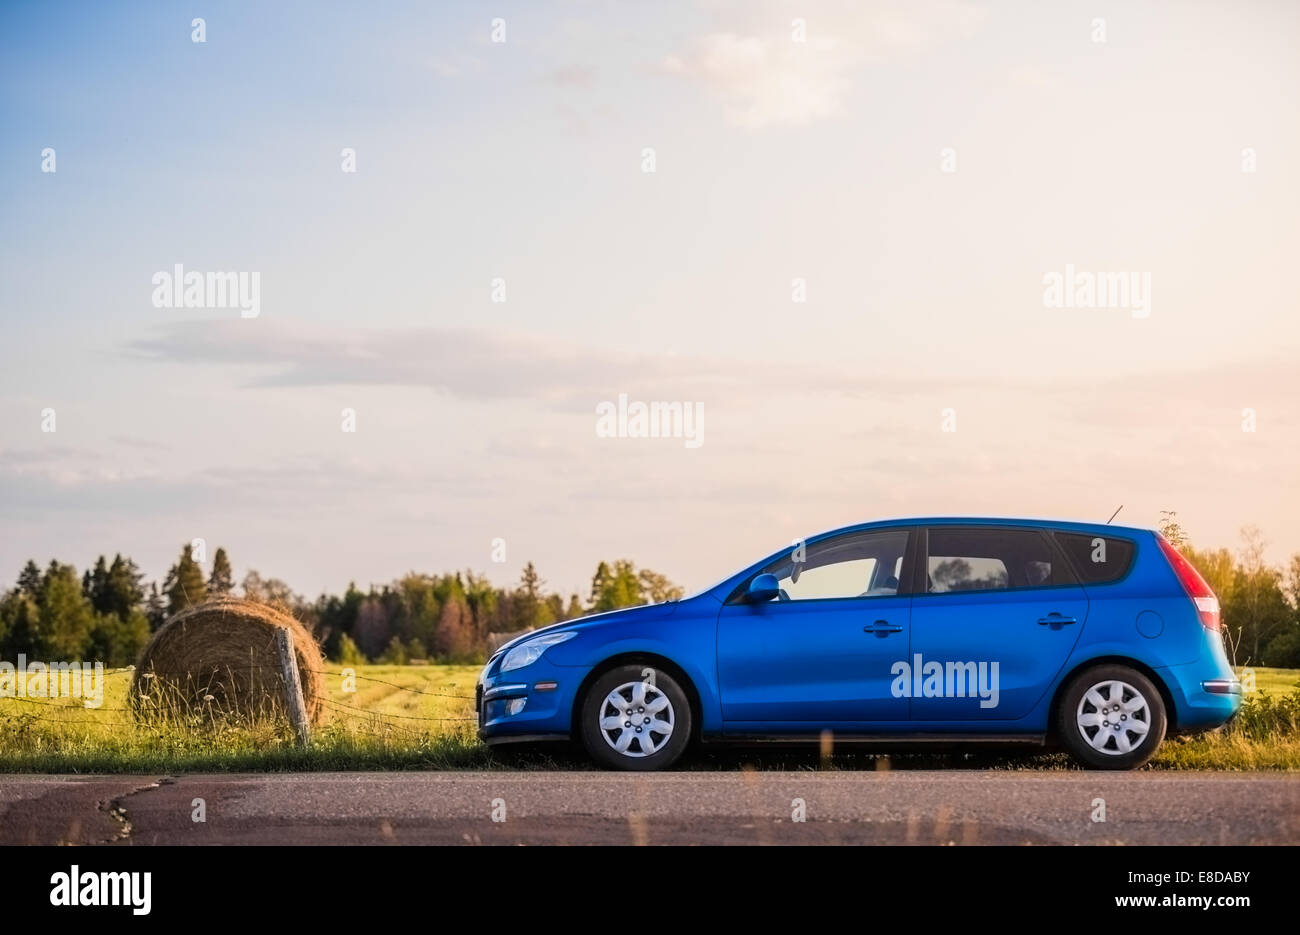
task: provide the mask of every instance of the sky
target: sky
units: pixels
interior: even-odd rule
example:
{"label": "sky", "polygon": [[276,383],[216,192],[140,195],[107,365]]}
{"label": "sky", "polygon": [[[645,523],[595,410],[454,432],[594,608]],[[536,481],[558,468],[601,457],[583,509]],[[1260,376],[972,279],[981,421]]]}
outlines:
{"label": "sky", "polygon": [[[195,537],[306,595],[468,567],[508,585],[531,559],[553,590],[584,593],[597,561],[626,557],[694,590],[809,533],[877,517],[954,514],[1058,517],[1151,526],[1174,509],[1195,545],[1237,547],[1242,525],[1260,528],[1275,563],[1300,550],[1298,434],[1300,85],[1300,7],[1290,3],[674,2],[566,2],[133,4],[4,3],[0,19],[0,586],[29,558],[87,564],[120,550],[158,578]],[[155,276],[182,269],[258,276],[257,317],[233,307],[158,307]],[[596,412],[619,401],[685,404],[701,414],[697,438],[602,437]],[[1110,304],[1080,291],[1080,271],[1149,287]],[[1052,277],[1069,282],[1067,304],[1048,298]]]}

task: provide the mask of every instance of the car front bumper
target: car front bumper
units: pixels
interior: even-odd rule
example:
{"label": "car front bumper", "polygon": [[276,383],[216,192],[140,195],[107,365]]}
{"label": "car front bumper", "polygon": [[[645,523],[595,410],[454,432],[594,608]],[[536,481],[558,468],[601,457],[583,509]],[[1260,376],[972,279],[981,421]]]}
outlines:
{"label": "car front bumper", "polygon": [[531,665],[505,673],[499,671],[501,659],[496,658],[486,667],[476,686],[475,701],[479,738],[489,744],[568,739],[571,735],[573,702],[585,669],[551,665],[544,656]]}

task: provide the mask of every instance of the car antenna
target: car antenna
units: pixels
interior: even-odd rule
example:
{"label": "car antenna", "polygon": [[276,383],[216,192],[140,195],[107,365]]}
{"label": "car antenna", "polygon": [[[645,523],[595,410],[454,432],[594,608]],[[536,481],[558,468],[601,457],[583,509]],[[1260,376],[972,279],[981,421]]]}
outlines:
{"label": "car antenna", "polygon": [[1121,504],[1111,516],[1107,521],[1106,525],[1109,525],[1123,508],[1123,504]]}

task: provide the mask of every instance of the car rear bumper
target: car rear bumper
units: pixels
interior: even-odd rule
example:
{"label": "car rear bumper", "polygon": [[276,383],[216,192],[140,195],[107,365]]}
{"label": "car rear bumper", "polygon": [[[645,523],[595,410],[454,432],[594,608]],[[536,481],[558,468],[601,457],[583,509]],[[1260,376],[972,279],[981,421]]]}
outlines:
{"label": "car rear bumper", "polygon": [[1228,722],[1238,713],[1242,704],[1241,684],[1230,672],[1223,672],[1218,665],[1207,666],[1203,661],[1186,665],[1167,667],[1155,670],[1168,688],[1174,704],[1172,720],[1172,732],[1183,733],[1214,729]]}

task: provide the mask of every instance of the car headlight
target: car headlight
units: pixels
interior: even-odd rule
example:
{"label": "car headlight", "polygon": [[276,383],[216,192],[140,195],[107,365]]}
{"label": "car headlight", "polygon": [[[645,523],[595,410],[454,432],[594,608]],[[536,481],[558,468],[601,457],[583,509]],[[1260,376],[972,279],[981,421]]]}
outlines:
{"label": "car headlight", "polygon": [[549,647],[566,641],[578,635],[578,631],[570,630],[554,633],[546,634],[527,640],[509,651],[502,662],[500,671],[503,672],[525,667],[537,661]]}

